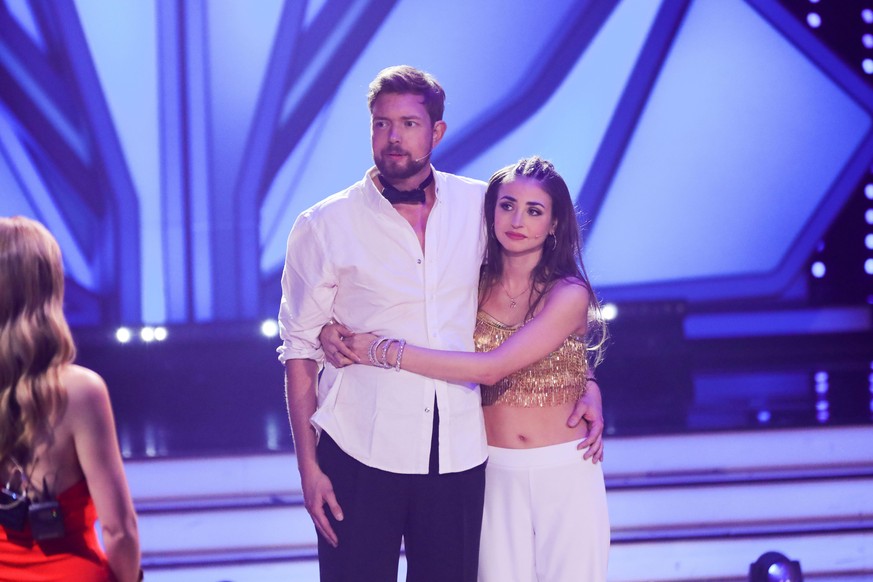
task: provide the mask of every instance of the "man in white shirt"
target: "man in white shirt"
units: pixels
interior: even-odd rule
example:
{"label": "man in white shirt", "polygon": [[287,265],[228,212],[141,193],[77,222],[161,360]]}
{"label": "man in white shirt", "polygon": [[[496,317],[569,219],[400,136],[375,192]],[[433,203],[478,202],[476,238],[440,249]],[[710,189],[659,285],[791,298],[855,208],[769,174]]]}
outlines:
{"label": "man in white shirt", "polygon": [[430,155],[447,130],[442,118],[445,94],[433,76],[404,65],[383,70],[370,85],[371,137],[375,166],[360,181],[300,214],[289,236],[279,318],[281,333],[280,361],[285,363],[288,407],[306,506],[319,533],[319,558],[322,581],[396,581],[401,538],[406,549],[408,581],[476,581],[487,449],[478,386],[454,384],[399,371],[395,373],[368,366],[326,367],[318,379],[319,364],[325,357],[317,335],[332,318],[353,329],[406,339],[412,344],[445,350],[473,351],[478,275],[484,249],[483,206],[485,183],[436,171],[430,164]]}

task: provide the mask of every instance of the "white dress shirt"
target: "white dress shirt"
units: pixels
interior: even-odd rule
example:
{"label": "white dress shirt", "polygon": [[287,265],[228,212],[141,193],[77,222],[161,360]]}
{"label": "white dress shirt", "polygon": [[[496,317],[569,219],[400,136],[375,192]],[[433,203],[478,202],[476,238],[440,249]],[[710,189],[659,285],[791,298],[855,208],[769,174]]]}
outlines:
{"label": "white dress shirt", "polygon": [[[485,245],[483,202],[485,186],[483,182],[434,171],[436,200],[427,221],[424,253],[412,226],[382,196],[373,181],[377,171],[372,167],[361,181],[302,212],[289,234],[278,323],[283,344],[278,350],[281,363],[289,359],[323,360],[318,334],[331,317],[354,330],[405,339],[411,344],[443,350],[474,351],[473,334],[477,306],[478,278]],[[427,474],[436,394],[439,408],[439,467],[441,473],[459,472],[481,464],[488,457],[478,386],[448,383],[401,371],[355,364],[338,370],[327,364],[318,383],[318,408],[311,421],[318,431],[325,429],[346,453],[368,466],[397,473]]]}

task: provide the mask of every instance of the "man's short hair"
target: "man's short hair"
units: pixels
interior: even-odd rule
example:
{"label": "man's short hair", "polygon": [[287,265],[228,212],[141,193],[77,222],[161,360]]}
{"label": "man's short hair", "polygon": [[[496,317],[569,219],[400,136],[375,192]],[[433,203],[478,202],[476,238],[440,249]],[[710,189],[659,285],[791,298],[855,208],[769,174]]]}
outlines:
{"label": "man's short hair", "polygon": [[444,111],[445,99],[445,92],[436,79],[430,74],[407,65],[400,65],[386,68],[379,72],[376,77],[369,85],[368,98],[368,106],[372,114],[373,105],[378,96],[384,93],[407,94],[414,94],[423,97],[423,104],[429,115],[432,123],[442,120]]}

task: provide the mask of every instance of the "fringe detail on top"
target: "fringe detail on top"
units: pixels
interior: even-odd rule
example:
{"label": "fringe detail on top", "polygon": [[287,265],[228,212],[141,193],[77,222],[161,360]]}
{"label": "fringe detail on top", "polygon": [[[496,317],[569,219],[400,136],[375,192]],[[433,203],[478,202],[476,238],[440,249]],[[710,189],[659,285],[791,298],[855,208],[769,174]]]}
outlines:
{"label": "fringe detail on top", "polygon": [[[561,346],[546,357],[506,377],[493,385],[481,385],[482,405],[501,404],[520,407],[543,407],[560,405],[578,400],[585,392],[588,369],[587,358],[587,347],[582,337],[570,335]],[[477,315],[477,320],[474,335],[475,348],[477,352],[488,352],[499,346],[522,326],[508,327],[481,310]]]}

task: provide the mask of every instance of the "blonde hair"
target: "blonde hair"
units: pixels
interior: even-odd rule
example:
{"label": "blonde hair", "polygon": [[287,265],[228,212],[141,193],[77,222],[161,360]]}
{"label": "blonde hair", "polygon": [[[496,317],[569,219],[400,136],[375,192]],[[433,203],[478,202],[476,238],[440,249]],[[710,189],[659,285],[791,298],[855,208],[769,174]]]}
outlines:
{"label": "blonde hair", "polygon": [[10,218],[0,218],[0,460],[6,461],[13,458],[26,467],[32,460],[33,449],[39,438],[50,437],[51,422],[63,413],[66,403],[66,394],[59,377],[61,367],[72,362],[75,356],[75,346],[63,310],[64,275],[60,249],[54,238],[43,225],[33,220],[19,216]]}

